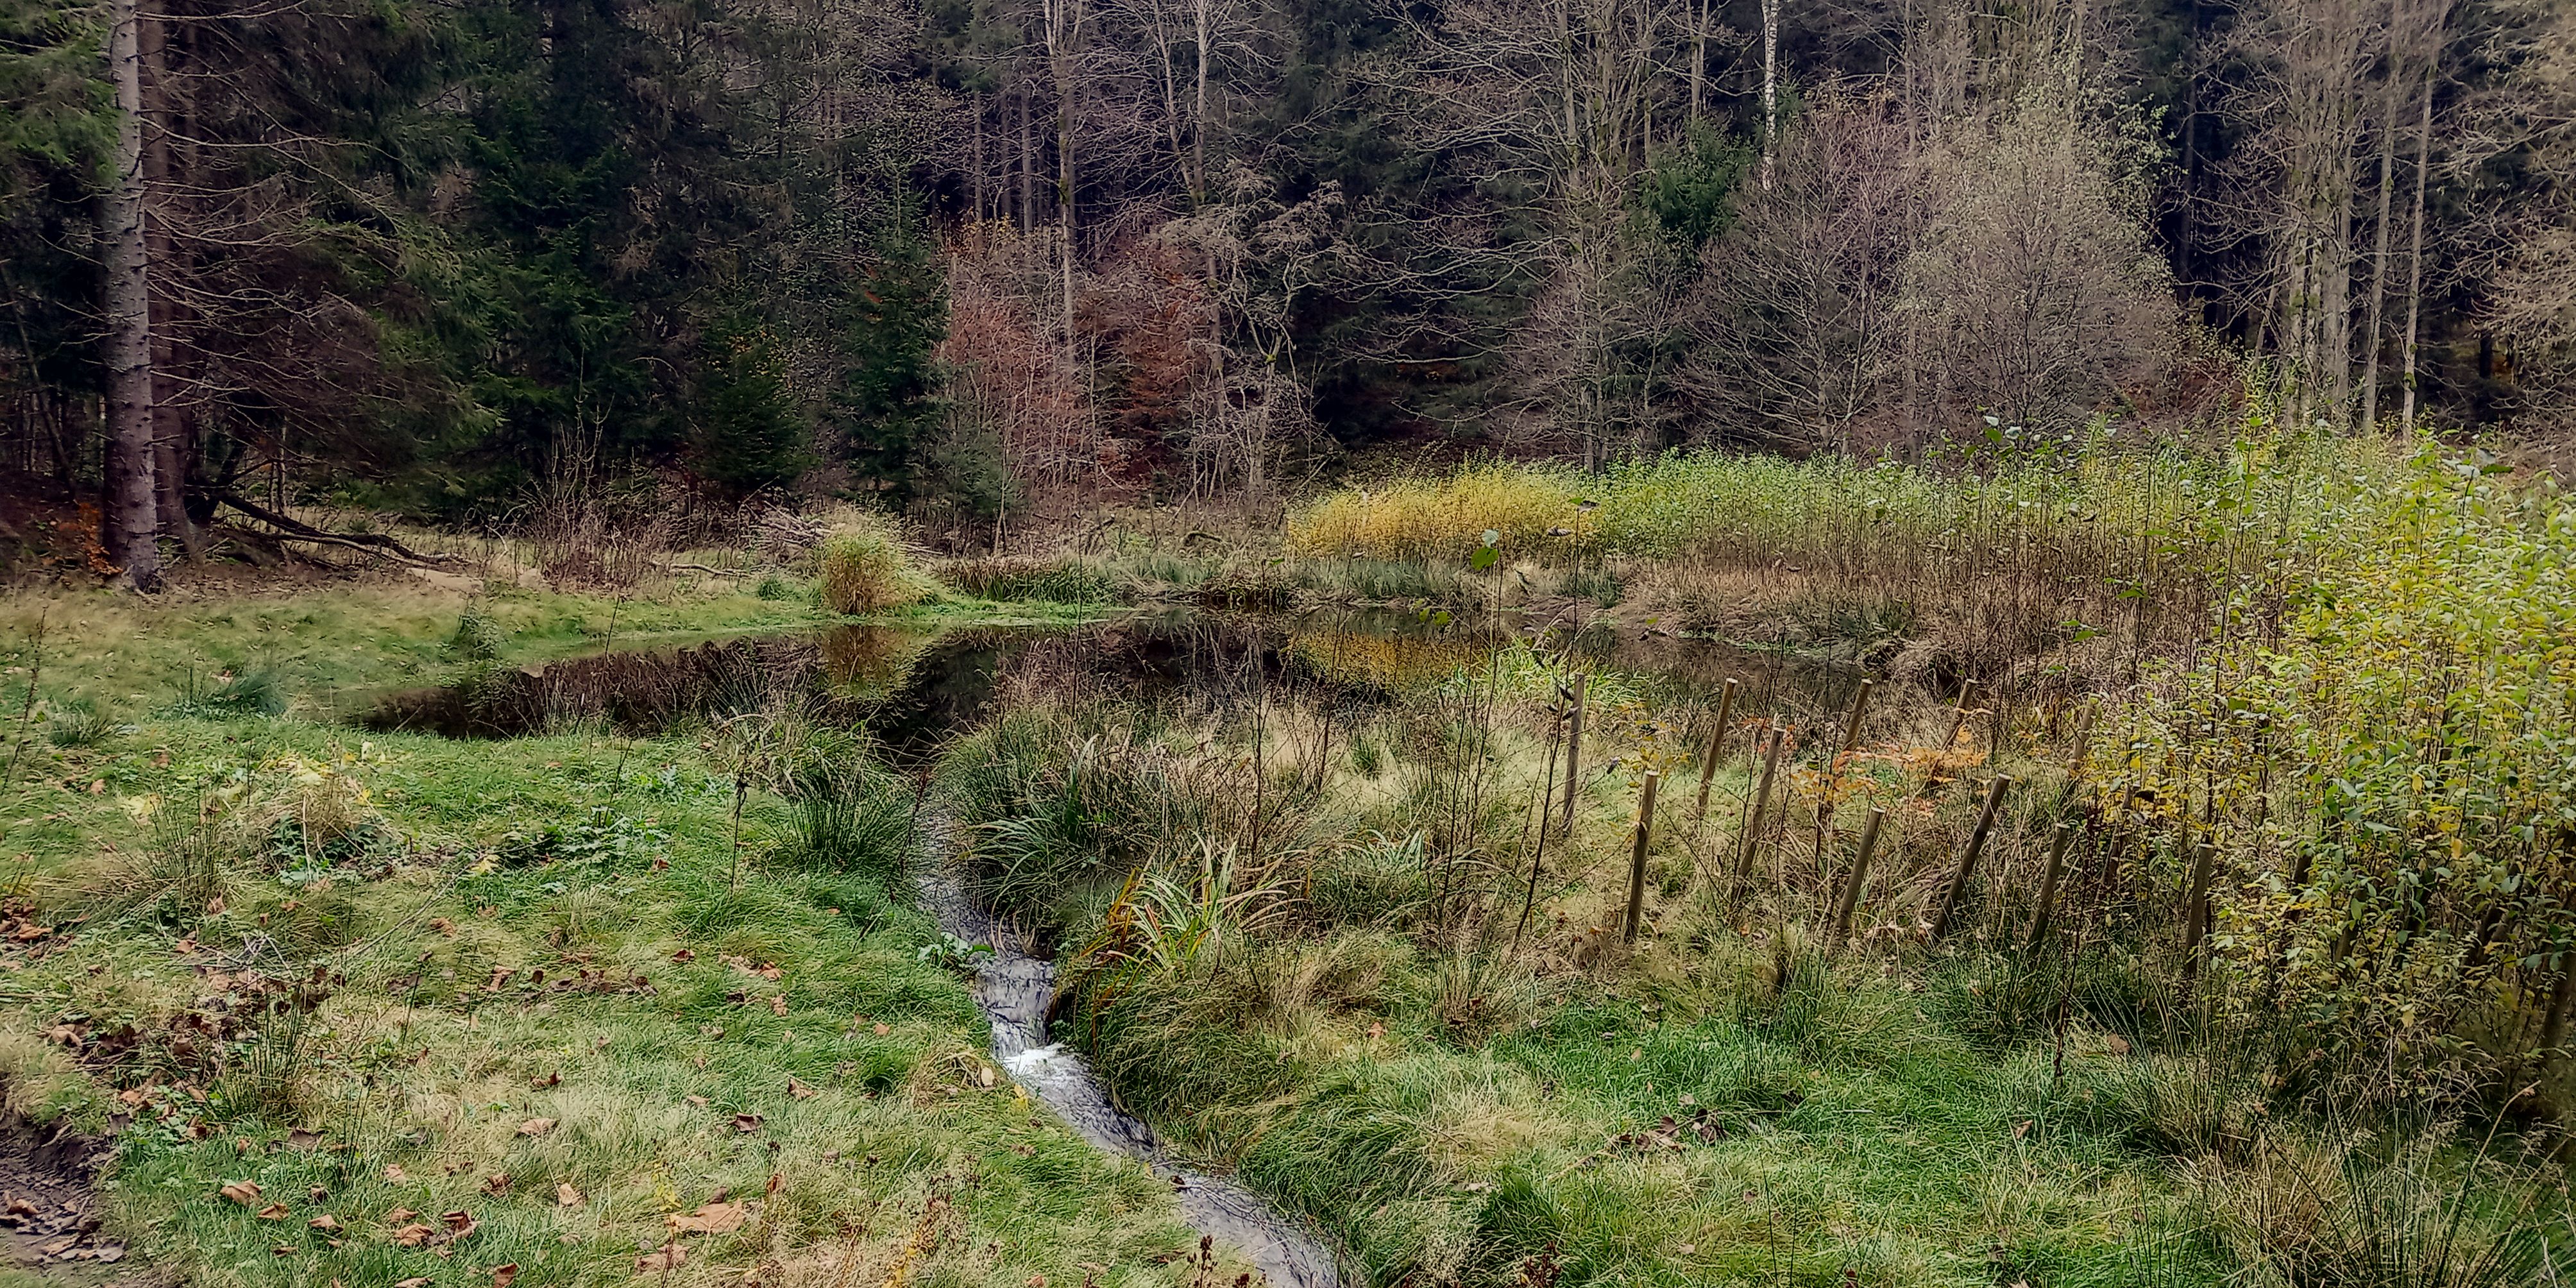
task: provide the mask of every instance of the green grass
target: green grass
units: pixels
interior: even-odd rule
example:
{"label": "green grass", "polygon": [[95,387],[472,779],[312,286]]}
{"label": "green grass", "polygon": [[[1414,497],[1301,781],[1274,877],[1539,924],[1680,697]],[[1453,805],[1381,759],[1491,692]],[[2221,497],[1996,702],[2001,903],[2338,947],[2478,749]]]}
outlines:
{"label": "green grass", "polygon": [[[762,1204],[736,1231],[681,1236],[689,1258],[666,1282],[728,1285],[765,1263],[769,1282],[815,1282],[883,1282],[926,1229],[905,1273],[921,1282],[1015,1288],[1032,1280],[1167,1284],[1190,1243],[1161,1181],[1080,1141],[990,1065],[985,1028],[961,979],[921,956],[938,937],[886,860],[883,819],[838,819],[817,855],[791,801],[755,789],[735,850],[732,781],[694,741],[565,736],[482,743],[363,733],[295,717],[175,715],[186,658],[268,663],[301,705],[315,687],[393,682],[432,672],[457,622],[457,605],[402,591],[350,589],[286,603],[151,607],[89,599],[50,603],[46,689],[108,696],[128,723],[97,738],[32,742],[0,807],[9,913],[49,932],[0,950],[0,1067],[12,1111],[91,1132],[124,1122],[102,1188],[110,1229],[143,1262],[202,1285],[490,1284],[495,1266],[517,1264],[519,1284],[627,1284],[668,1226],[724,1192]],[[504,662],[599,642],[609,604],[493,597]],[[619,605],[619,640],[805,624],[805,615],[748,597],[675,606]],[[469,1214],[475,1231],[452,1241],[401,1247],[395,1211]],[[320,966],[328,997],[300,1024],[281,989]],[[861,791],[854,810],[895,809],[888,793]],[[250,1205],[221,1194],[234,1181],[259,1187]]]}
{"label": "green grass", "polygon": [[[43,626],[43,689],[48,697],[86,697],[129,720],[177,700],[192,675],[212,688],[219,674],[269,673],[290,699],[326,711],[339,693],[431,682],[484,653],[507,665],[529,665],[596,648],[690,643],[733,634],[785,631],[819,626],[827,620],[811,605],[726,593],[666,602],[622,601],[602,596],[499,589],[475,597],[403,584],[363,583],[300,592],[160,604],[104,591],[18,596],[0,614],[0,649],[8,657],[10,688],[22,693],[33,632]],[[468,613],[479,618],[462,653],[455,644]]]}
{"label": "green grass", "polygon": [[[2124,1065],[2092,1030],[2077,1033],[2065,1082],[2056,1084],[2046,1042],[1987,1050],[1917,1015],[1912,995],[1865,972],[1836,979],[1823,1016],[1793,1033],[1759,1015],[1693,1012],[1644,991],[1559,985],[1529,1019],[1479,1041],[1425,1006],[1430,968],[1406,953],[1377,989],[1280,1029],[1229,1030],[1170,989],[1138,988],[1101,1018],[1096,1048],[1123,1092],[1196,1147],[1237,1164],[1245,1178],[1341,1235],[1378,1283],[1418,1274],[1501,1280],[1554,1245],[1566,1283],[1840,1283],[1847,1268],[1868,1285],[2220,1283],[2227,1265],[2209,1234],[2146,1276],[2134,1253],[2143,1237],[2197,1223],[2189,1188],[2163,1157],[2128,1142],[2118,1106]],[[1670,1116],[1684,1126],[1681,1148],[1621,1144]],[[1199,999],[1250,983],[1202,978],[1186,986]],[[1690,1129],[1701,1110],[1722,1136],[1706,1142]],[[1279,961],[1252,958],[1245,971],[1286,969]]]}

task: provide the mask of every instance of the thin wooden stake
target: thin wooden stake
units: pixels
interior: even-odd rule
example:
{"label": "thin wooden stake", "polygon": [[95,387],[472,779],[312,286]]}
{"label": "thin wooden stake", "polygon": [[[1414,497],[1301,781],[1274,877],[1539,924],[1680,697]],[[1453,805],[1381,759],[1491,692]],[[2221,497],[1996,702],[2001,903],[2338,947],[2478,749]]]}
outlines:
{"label": "thin wooden stake", "polygon": [[1886,815],[1885,808],[1873,807],[1865,821],[1854,863],[1842,890],[1834,916],[1832,945],[1838,946],[1848,939],[1859,900]]}
{"label": "thin wooden stake", "polygon": [[1945,936],[1951,927],[1956,909],[1988,837],[2005,793],[2013,782],[2011,776],[1998,774],[1991,785],[1977,821],[1955,861],[1955,870],[1931,933],[1931,940],[1936,942]]}
{"label": "thin wooden stake", "polygon": [[1825,830],[1829,824],[1846,759],[1854,748],[1862,719],[1874,682],[1863,678],[1859,683],[1841,743],[1825,768],[1826,786],[1817,805],[1815,851],[1820,859],[1823,852]]}
{"label": "thin wooden stake", "polygon": [[2083,777],[2089,748],[2089,738],[2096,714],[2096,707],[2089,702],[2080,714],[2074,733],[2073,745],[2066,764],[2066,775],[2057,806],[2061,812],[2073,803]]}
{"label": "thin wooden stake", "polygon": [[1566,756],[1566,779],[1564,787],[1563,828],[1569,838],[1572,833],[1580,780],[1580,751],[1589,675],[1577,672],[1572,681]]}
{"label": "thin wooden stake", "polygon": [[1778,763],[1788,732],[1786,726],[1775,723],[1769,729],[1770,743],[1756,792],[1747,828],[1740,839],[1739,856],[1729,896],[1730,904],[1740,899],[1758,846]]}
{"label": "thin wooden stake", "polygon": [[1695,822],[1705,819],[1713,778],[1722,757],[1727,734],[1727,722],[1741,681],[1731,676],[1724,682],[1713,734],[1705,751],[1698,783],[1694,815]]}
{"label": "thin wooden stake", "polygon": [[1954,750],[1958,739],[1965,725],[1970,709],[1970,700],[1977,686],[1973,679],[1963,679],[1959,696],[1955,705],[1953,722],[1941,748],[1944,753]]}
{"label": "thin wooden stake", "polygon": [[1848,756],[1856,745],[1857,737],[1868,701],[1874,687],[1874,681],[1863,678],[1859,683],[1848,721],[1844,737],[1836,754],[1835,760],[1830,769],[1833,774],[1839,774],[1843,757]]}
{"label": "thin wooden stake", "polygon": [[1645,892],[1646,862],[1652,835],[1655,804],[1661,773],[1650,770],[1644,773],[1633,836],[1630,879],[1622,943],[1633,944],[1640,929]]}
{"label": "thin wooden stake", "polygon": [[2045,940],[2049,931],[2054,899],[2060,883],[2064,859],[2076,830],[2071,823],[2057,823],[2036,907],[2026,937],[2026,947],[2035,951]]}
{"label": "thin wooden stake", "polygon": [[2089,738],[2097,713],[2097,704],[2088,702],[2079,717],[2066,770],[2070,783],[2081,778],[2085,770],[2089,748]]}
{"label": "thin wooden stake", "polygon": [[2196,976],[2200,963],[2200,952],[2205,942],[2209,918],[2209,892],[2215,849],[2212,843],[2202,842],[2195,849],[2192,861],[2189,892],[2185,912],[2185,979]]}

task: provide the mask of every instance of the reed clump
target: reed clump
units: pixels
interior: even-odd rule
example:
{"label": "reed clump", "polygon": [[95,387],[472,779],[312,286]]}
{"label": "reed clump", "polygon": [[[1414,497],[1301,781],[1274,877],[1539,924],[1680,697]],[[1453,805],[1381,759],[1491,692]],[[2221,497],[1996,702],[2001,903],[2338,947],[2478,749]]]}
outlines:
{"label": "reed clump", "polygon": [[818,591],[824,607],[837,614],[855,615],[918,603],[936,593],[937,584],[922,571],[889,522],[862,513],[843,528],[824,538],[815,550]]}

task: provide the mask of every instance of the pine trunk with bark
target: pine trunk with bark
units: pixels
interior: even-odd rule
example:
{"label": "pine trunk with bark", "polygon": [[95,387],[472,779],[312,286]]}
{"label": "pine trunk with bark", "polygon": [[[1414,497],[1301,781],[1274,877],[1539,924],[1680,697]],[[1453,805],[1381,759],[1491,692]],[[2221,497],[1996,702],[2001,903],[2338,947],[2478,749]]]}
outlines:
{"label": "pine trunk with bark", "polygon": [[121,566],[120,583],[137,589],[156,590],[161,580],[155,476],[154,374],[152,365],[151,294],[145,223],[146,187],[143,159],[143,69],[138,37],[141,19],[134,0],[112,0],[108,61],[119,116],[114,181],[101,200],[105,255],[103,278],[109,386],[107,402],[108,442],[104,545]]}

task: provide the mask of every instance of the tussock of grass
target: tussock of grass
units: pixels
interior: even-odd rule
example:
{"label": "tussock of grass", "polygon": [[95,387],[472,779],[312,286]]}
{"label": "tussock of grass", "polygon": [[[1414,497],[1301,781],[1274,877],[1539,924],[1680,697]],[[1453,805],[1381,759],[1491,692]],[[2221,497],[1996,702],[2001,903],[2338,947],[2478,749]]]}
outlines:
{"label": "tussock of grass", "polygon": [[1473,553],[1488,530],[1496,532],[1503,548],[1514,553],[1546,550],[1552,529],[1566,528],[1575,542],[1588,539],[1594,528],[1588,513],[1575,508],[1576,495],[1562,471],[1491,465],[1466,468],[1442,480],[1405,479],[1371,489],[1356,489],[1332,493],[1291,517],[1286,540],[1291,551],[1313,557],[1364,557],[1381,561],[1421,562],[1438,556],[1463,561]]}
{"label": "tussock of grass", "polygon": [[819,593],[825,609],[847,616],[919,603],[936,591],[936,584],[920,571],[891,526],[882,520],[865,518],[823,539],[815,553]]}

